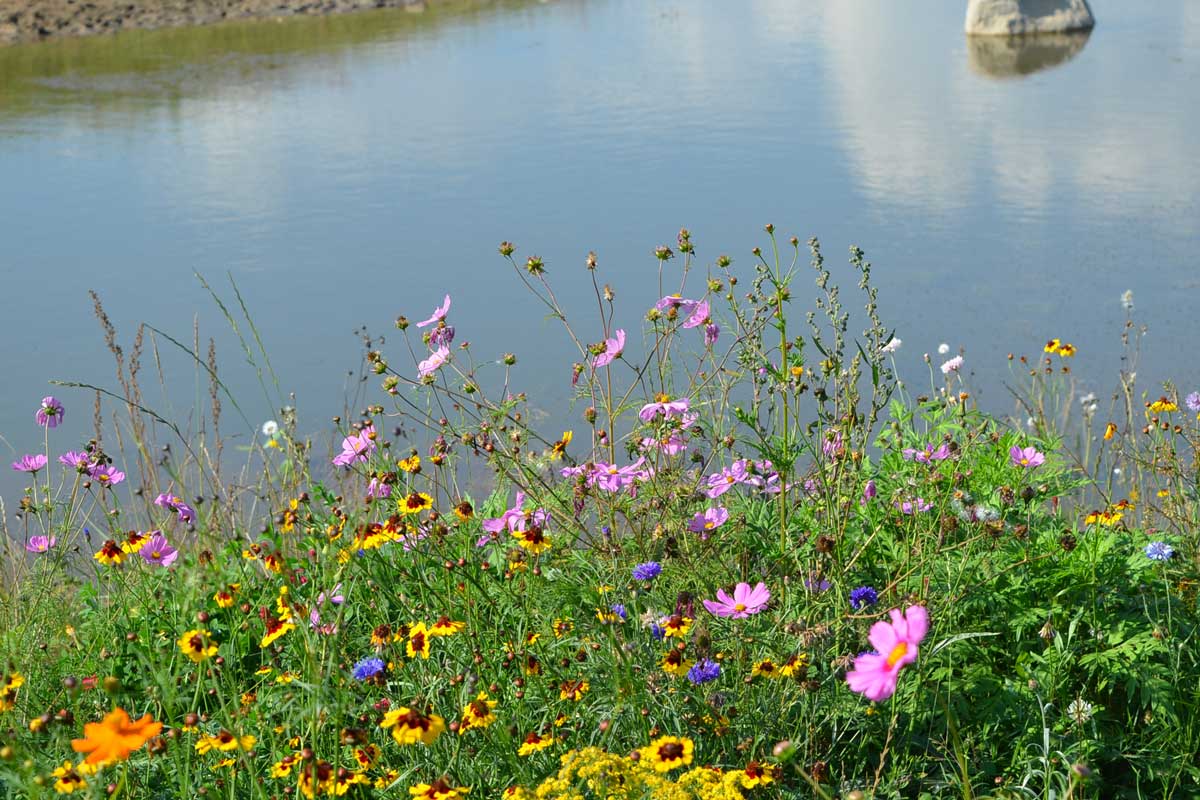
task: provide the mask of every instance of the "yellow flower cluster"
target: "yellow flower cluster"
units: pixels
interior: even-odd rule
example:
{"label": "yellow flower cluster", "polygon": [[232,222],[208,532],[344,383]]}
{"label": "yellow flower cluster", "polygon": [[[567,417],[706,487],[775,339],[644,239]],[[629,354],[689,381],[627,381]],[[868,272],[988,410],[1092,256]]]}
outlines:
{"label": "yellow flower cluster", "polygon": [[1063,358],[1068,358],[1072,357],[1076,354],[1077,349],[1073,344],[1060,342],[1062,340],[1055,338],[1048,341],[1044,348],[1044,352],[1048,354],[1056,354]]}
{"label": "yellow flower cluster", "polygon": [[[645,798],[652,800],[746,800],[745,790],[770,783],[775,779],[774,768],[751,764],[744,769],[724,771],[714,767],[697,766],[673,778],[658,769],[660,763],[651,764],[645,755],[636,760],[609,753],[597,747],[586,747],[563,754],[559,771],[532,790],[517,786],[504,791],[505,800],[583,800],[590,797],[603,797],[612,800],[629,800]],[[692,751],[691,740],[664,737],[645,749],[676,743],[686,746],[689,757]]]}

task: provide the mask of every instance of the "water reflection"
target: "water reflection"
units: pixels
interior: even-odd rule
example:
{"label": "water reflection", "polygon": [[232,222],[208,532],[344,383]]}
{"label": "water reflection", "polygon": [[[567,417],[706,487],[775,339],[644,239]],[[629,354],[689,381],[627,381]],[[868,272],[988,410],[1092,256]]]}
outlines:
{"label": "water reflection", "polygon": [[968,64],[972,71],[988,77],[1004,79],[1022,77],[1063,64],[1077,55],[1085,46],[1090,36],[1090,31],[1068,33],[1015,36],[966,36]]}
{"label": "water reflection", "polygon": [[[238,20],[208,26],[126,31],[118,35],[60,39],[0,47],[0,119],[53,112],[87,112],[89,125],[106,121],[105,116],[155,110],[187,98],[221,95],[233,88],[289,89],[299,78],[309,83],[318,75],[327,85],[345,81],[349,63],[372,43],[388,43],[393,58],[404,59],[406,45],[434,35],[448,26],[475,27],[514,11],[535,6],[539,0],[444,0],[434,5],[319,16],[298,16],[267,20]],[[128,119],[115,119],[116,124],[130,124]]]}

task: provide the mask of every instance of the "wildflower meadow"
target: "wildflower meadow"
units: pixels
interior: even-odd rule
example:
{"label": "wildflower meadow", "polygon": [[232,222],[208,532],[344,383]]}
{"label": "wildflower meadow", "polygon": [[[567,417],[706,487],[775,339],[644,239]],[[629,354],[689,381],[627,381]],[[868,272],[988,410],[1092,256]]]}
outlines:
{"label": "wildflower meadow", "polygon": [[[0,605],[0,793],[3,797],[554,799],[978,798],[1200,797],[1200,651],[1197,647],[1200,393],[1170,383],[1142,391],[1130,360],[1119,368],[1109,397],[1079,396],[1072,366],[1087,346],[1053,330],[1010,346],[1012,409],[980,410],[971,391],[969,343],[922,356],[888,326],[862,250],[832,266],[816,241],[782,240],[769,225],[762,246],[745,257],[701,260],[688,230],[647,257],[661,288],[648,296],[610,289],[596,254],[569,268],[587,272],[591,296],[559,298],[550,265],[503,242],[499,261],[529,290],[526,309],[575,345],[578,359],[556,368],[571,398],[554,429],[543,430],[520,383],[522,354],[465,339],[476,320],[455,318],[455,287],[441,299],[401,297],[393,334],[368,340],[356,410],[336,417],[332,444],[286,402],[253,422],[225,392],[213,350],[175,341],[211,392],[186,421],[161,417],[143,392],[146,330],[123,347],[97,296],[94,302],[118,370],[115,390],[71,384],[31,392],[27,430],[8,432],[27,491],[7,500]],[[242,300],[222,308],[266,383],[273,380],[264,347]],[[63,440],[61,422],[95,416],[91,440]],[[1142,336],[1129,299],[1123,338],[1134,355]],[[222,433],[240,426],[252,434],[250,446],[228,446]]]}

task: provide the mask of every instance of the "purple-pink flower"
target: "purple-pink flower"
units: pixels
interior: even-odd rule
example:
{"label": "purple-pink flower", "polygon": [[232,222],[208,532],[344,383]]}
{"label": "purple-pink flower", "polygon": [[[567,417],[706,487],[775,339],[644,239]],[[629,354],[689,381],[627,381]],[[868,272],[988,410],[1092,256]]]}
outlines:
{"label": "purple-pink flower", "polygon": [[705,326],[704,337],[705,346],[714,346],[718,340],[720,332],[720,327],[715,323],[710,322]]}
{"label": "purple-pink flower", "polygon": [[596,462],[589,477],[589,483],[593,483],[604,491],[613,492],[620,491],[630,486],[636,481],[644,480],[650,477],[650,473],[641,467],[645,462],[645,457],[640,457],[637,461],[625,467],[621,467],[603,462]]}
{"label": "purple-pink flower", "polygon": [[374,425],[368,424],[363,427],[361,431],[352,433],[343,439],[342,446],[342,452],[332,459],[332,463],[336,466],[349,466],[354,463],[367,461],[371,452],[376,449]]}
{"label": "purple-pink flower", "polygon": [[55,537],[50,537],[43,535],[34,535],[29,538],[25,545],[25,549],[29,552],[34,553],[44,553],[55,546],[57,541]]}
{"label": "purple-pink flower", "polygon": [[61,402],[52,396],[48,396],[43,398],[40,406],[35,413],[35,417],[37,424],[47,428],[54,428],[62,422],[65,409]]}
{"label": "purple-pink flower", "polygon": [[1045,456],[1041,453],[1033,446],[1022,448],[1017,445],[1013,445],[1010,450],[1010,460],[1013,465],[1026,468],[1034,468],[1042,465],[1045,461]]}
{"label": "purple-pink flower", "polygon": [[606,339],[603,344],[605,349],[602,352],[595,356],[592,363],[593,369],[599,368],[611,364],[614,360],[622,355],[626,340],[626,335],[624,329],[616,329],[614,337]]}
{"label": "purple-pink flower", "polygon": [[718,473],[707,476],[706,480],[708,488],[705,493],[708,498],[713,499],[723,494],[736,484],[747,482],[749,475],[747,467],[747,460],[739,459],[729,467],[723,469]]}
{"label": "purple-pink flower", "polygon": [[418,377],[423,378],[431,375],[435,372],[449,360],[450,354],[448,347],[441,345],[431,353],[429,357],[418,364]]}
{"label": "purple-pink flower", "polygon": [[718,506],[707,509],[702,512],[697,512],[689,523],[689,531],[700,534],[701,539],[706,539],[710,536],[712,531],[724,524],[729,519],[729,512],[723,507]]}
{"label": "purple-pink flower", "polygon": [[689,310],[695,305],[697,301],[684,298],[678,294],[665,296],[655,303],[655,308],[661,312],[682,309]]}
{"label": "purple-pink flower", "polygon": [[64,465],[75,469],[82,473],[89,471],[92,464],[91,457],[89,453],[82,451],[70,451],[58,457],[58,461]]}
{"label": "purple-pink flower", "polygon": [[931,509],[933,504],[918,496],[911,501],[905,500],[895,504],[896,508],[906,515],[911,515],[917,513],[922,513]]}
{"label": "purple-pink flower", "polygon": [[677,417],[685,417],[689,409],[689,399],[685,397],[672,401],[665,395],[660,395],[655,402],[644,405],[639,412],[639,417],[643,422],[651,423],[659,414],[666,418]]}
{"label": "purple-pink flower", "polygon": [[827,431],[822,442],[822,452],[825,457],[831,459],[837,458],[844,454],[845,448],[843,439],[840,431],[836,430]]}
{"label": "purple-pink flower", "polygon": [[695,304],[686,320],[681,324],[681,328],[688,329],[694,328],[706,323],[709,321],[710,307],[707,301],[702,300]]}
{"label": "purple-pink flower", "polygon": [[14,470],[32,473],[36,473],[46,466],[47,462],[47,457],[42,454],[28,454],[11,464]]}
{"label": "purple-pink flower", "polygon": [[903,459],[927,464],[948,459],[952,453],[947,442],[942,442],[935,448],[934,443],[929,443],[925,445],[923,449],[905,448],[902,451]]}
{"label": "purple-pink flower", "polygon": [[928,611],[922,606],[909,606],[902,615],[898,608],[890,610],[891,622],[879,621],[872,626],[869,633],[869,641],[876,651],[859,655],[854,662],[854,669],[847,673],[846,678],[850,688],[873,701],[880,701],[889,697],[895,692],[900,670],[917,659],[919,643],[925,638],[929,627]]}
{"label": "purple-pink flower", "polygon": [[182,498],[166,493],[162,493],[156,497],[154,504],[161,507],[175,512],[178,516],[179,520],[185,523],[192,523],[195,519],[195,512]]}
{"label": "purple-pink flower", "polygon": [[717,591],[717,600],[703,600],[703,604],[708,611],[716,616],[731,618],[744,618],[762,611],[770,599],[770,593],[764,583],[760,582],[752,588],[748,583],[741,582],[736,585],[732,598],[722,589]]}
{"label": "purple-pink flower", "polygon": [[170,545],[165,536],[159,531],[152,531],[149,538],[138,551],[145,563],[162,567],[170,567],[176,559],[178,554],[176,549]]}
{"label": "purple-pink flower", "polygon": [[124,473],[110,464],[93,464],[88,469],[88,475],[102,486],[114,486],[124,481],[126,477]]}
{"label": "purple-pink flower", "polygon": [[435,309],[431,316],[427,319],[415,324],[419,329],[436,323],[444,319],[448,313],[451,303],[450,294],[446,294],[442,305]]}
{"label": "purple-pink flower", "polygon": [[334,605],[343,604],[345,599],[341,592],[341,585],[339,582],[329,594],[323,592],[319,593],[309,615],[310,627],[323,635],[335,635],[338,629],[336,624],[330,623],[322,624],[319,609],[327,602]]}
{"label": "purple-pink flower", "polygon": [[392,486],[376,477],[372,477],[369,482],[367,488],[366,497],[372,499],[384,499],[390,497],[392,492]]}
{"label": "purple-pink flower", "polygon": [[502,513],[500,517],[482,520],[482,528],[484,533],[477,541],[477,546],[482,547],[492,541],[498,540],[499,536],[506,530],[512,533],[519,533],[528,530],[531,525],[541,528],[546,527],[550,520],[550,514],[541,508],[528,511],[523,509],[526,496],[523,491],[517,490],[514,505]]}

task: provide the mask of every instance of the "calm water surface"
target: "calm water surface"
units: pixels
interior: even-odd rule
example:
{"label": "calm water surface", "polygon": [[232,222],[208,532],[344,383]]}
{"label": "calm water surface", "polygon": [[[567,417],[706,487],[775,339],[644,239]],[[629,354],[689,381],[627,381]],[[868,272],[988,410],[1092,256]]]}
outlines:
{"label": "calm water surface", "polygon": [[[1091,37],[1050,40],[1025,48],[970,44],[962,33],[962,3],[873,0],[564,0],[451,4],[420,15],[392,11],[0,48],[0,447],[5,460],[41,446],[31,413],[53,378],[117,387],[85,290],[95,287],[127,343],[139,320],[191,342],[193,319],[217,341],[223,373],[253,423],[278,415],[193,272],[203,273],[228,296],[228,271],[252,309],[284,390],[296,392],[304,430],[317,431],[337,412],[361,350],[356,327],[384,333],[399,313],[419,320],[450,290],[459,333],[483,359],[511,349],[522,358],[516,379],[550,409],[565,395],[571,350],[521,291],[495,251],[503,238],[543,257],[567,306],[591,314],[582,259],[595,248],[631,330],[657,293],[652,249],[687,225],[705,262],[727,251],[747,269],[764,221],[801,236],[820,235],[832,263],[858,243],[875,263],[883,313],[904,341],[903,369],[921,375],[920,353],[962,345],[985,403],[1007,409],[1005,352],[1034,352],[1052,335],[1080,345],[1075,367],[1085,389],[1109,390],[1118,364],[1121,292],[1131,287],[1152,335],[1139,372],[1148,383],[1171,376],[1187,387],[1200,383],[1193,351],[1200,242],[1200,3],[1184,0],[1133,3],[1093,0],[1099,25]],[[164,350],[169,391],[160,408],[185,419],[202,393],[186,360]],[[62,446],[81,442],[91,431],[90,395],[55,389],[70,407]],[[11,501],[19,478],[5,469],[0,488]]]}

